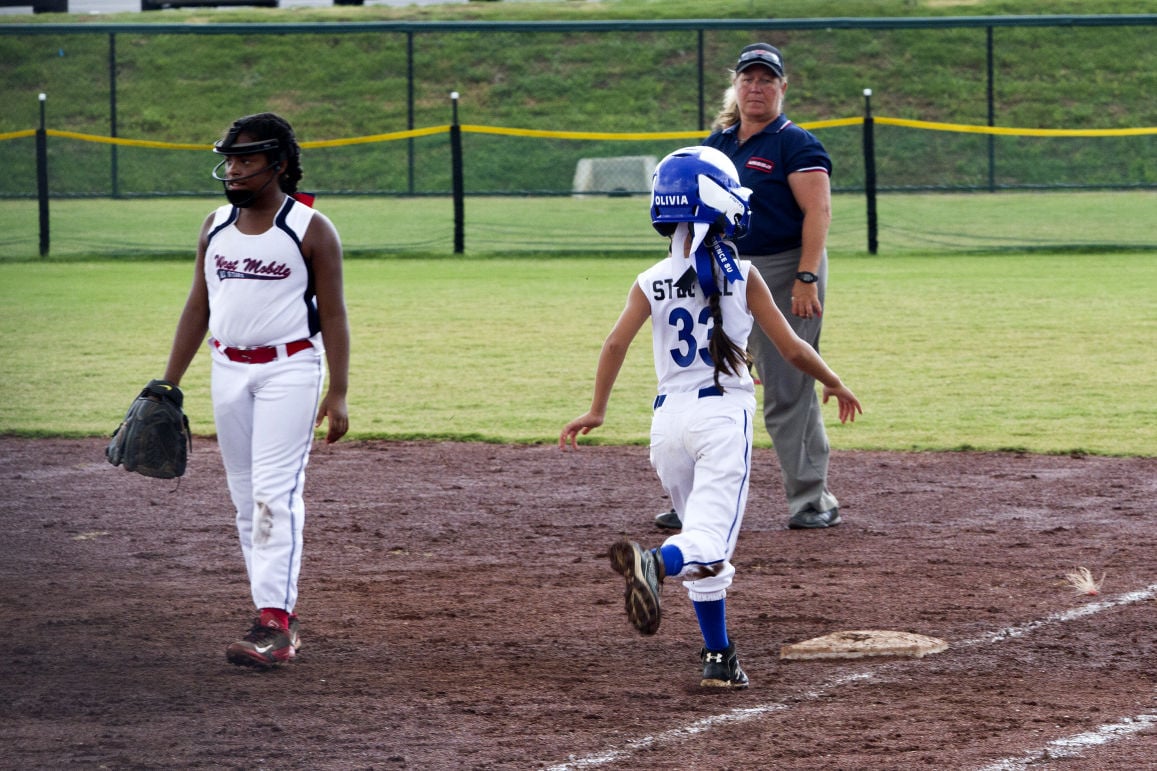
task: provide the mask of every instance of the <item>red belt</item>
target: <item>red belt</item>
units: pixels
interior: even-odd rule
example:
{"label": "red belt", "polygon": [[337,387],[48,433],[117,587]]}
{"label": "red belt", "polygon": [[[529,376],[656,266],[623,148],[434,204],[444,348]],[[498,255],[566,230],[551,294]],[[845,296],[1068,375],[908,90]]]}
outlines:
{"label": "red belt", "polygon": [[230,360],[236,362],[254,364],[264,364],[294,355],[299,352],[313,347],[312,342],[308,339],[293,341],[283,345],[247,348],[225,347],[218,340],[212,339],[213,345]]}

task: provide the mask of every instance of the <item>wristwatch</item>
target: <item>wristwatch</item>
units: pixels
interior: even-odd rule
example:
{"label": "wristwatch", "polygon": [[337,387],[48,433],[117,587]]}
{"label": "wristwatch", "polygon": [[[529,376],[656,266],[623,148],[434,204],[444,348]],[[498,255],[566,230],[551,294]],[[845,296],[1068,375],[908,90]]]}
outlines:
{"label": "wristwatch", "polygon": [[796,279],[801,282],[807,284],[816,283],[818,280],[818,276],[814,273],[807,271],[801,271],[796,273]]}

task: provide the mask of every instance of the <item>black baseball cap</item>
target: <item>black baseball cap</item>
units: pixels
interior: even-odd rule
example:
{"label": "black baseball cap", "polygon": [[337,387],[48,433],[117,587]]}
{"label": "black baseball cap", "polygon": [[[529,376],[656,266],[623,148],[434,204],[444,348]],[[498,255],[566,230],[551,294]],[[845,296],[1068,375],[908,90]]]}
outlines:
{"label": "black baseball cap", "polygon": [[736,74],[753,65],[763,65],[772,70],[778,77],[782,78],[786,75],[782,55],[777,48],[769,44],[760,42],[743,47],[734,70]]}

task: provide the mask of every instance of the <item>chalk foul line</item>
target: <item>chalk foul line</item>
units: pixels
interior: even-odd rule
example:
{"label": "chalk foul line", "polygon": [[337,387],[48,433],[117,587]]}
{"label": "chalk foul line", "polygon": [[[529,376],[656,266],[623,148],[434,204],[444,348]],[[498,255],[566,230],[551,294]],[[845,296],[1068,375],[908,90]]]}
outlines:
{"label": "chalk foul line", "polygon": [[[572,756],[565,762],[548,767],[546,771],[568,771],[595,767],[623,760],[640,750],[685,739],[724,724],[744,722],[789,709],[791,705],[786,702],[774,702],[731,711],[702,718],[684,726],[626,741],[623,747],[581,757]],[[1089,747],[1103,744],[1157,726],[1157,714],[1142,714],[1124,718],[1116,723],[1102,725],[1092,731],[1055,740],[1039,750],[1030,750],[1023,757],[1001,760],[979,771],[1018,771],[1033,763],[1052,757],[1076,757]],[[967,647],[999,643],[1020,637],[1052,624],[1065,623],[1118,607],[1151,599],[1157,596],[1157,583],[1143,589],[1123,594],[1115,598],[1091,603],[1040,619],[1004,628],[979,637],[951,643],[953,647]],[[792,703],[817,700],[842,686],[874,677],[871,671],[839,676],[797,698],[792,698]],[[876,668],[890,667],[895,662],[889,662]]]}
{"label": "chalk foul line", "polygon": [[1142,714],[1132,717],[1126,717],[1115,723],[1102,725],[1091,731],[1054,740],[1040,749],[1028,751],[1019,757],[1003,759],[984,767],[979,771],[1018,771],[1051,759],[1080,757],[1087,748],[1108,743],[1119,738],[1124,738],[1157,725],[1157,714]]}

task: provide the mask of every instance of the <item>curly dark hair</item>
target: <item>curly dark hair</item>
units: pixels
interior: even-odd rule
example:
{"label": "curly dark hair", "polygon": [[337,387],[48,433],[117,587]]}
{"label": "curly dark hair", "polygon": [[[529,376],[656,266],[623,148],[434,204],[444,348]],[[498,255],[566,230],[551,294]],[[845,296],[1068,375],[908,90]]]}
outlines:
{"label": "curly dark hair", "polygon": [[223,141],[227,144],[232,144],[238,135],[243,133],[248,135],[255,141],[274,139],[278,140],[278,149],[266,153],[271,162],[284,160],[288,163],[286,169],[279,177],[279,188],[288,195],[298,192],[298,184],[303,176],[301,164],[301,150],[291,126],[285,119],[275,113],[265,112],[238,118],[227,131]]}

